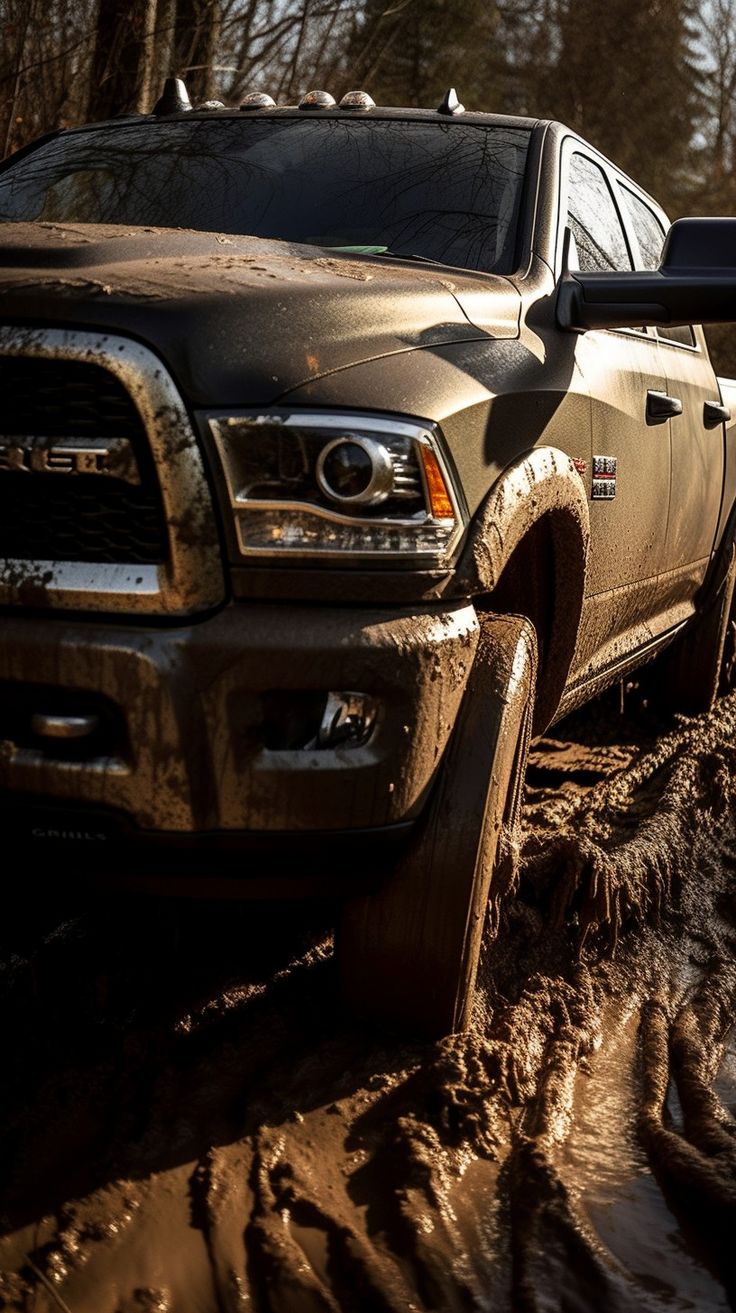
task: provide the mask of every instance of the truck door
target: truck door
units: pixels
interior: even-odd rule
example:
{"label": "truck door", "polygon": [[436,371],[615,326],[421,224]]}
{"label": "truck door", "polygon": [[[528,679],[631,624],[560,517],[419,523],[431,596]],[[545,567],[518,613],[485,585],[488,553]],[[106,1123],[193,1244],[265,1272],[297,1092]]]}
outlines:
{"label": "truck door", "polygon": [[[649,393],[666,394],[666,379],[660,344],[653,331],[643,329],[593,330],[580,335],[577,357],[592,399],[593,461],[589,485],[591,532],[588,587],[591,643],[597,649],[596,664],[606,665],[626,651],[624,635],[638,624],[649,622],[663,610],[661,575],[665,567],[670,481],[669,418],[648,424]],[[570,266],[586,271],[633,268],[632,254],[607,168],[577,141],[569,139],[563,152],[563,171],[567,165],[567,205],[564,223],[571,231]]]}
{"label": "truck door", "polygon": [[[657,329],[666,381],[666,393],[681,405],[681,412],[670,419],[671,465],[670,496],[664,567],[670,576],[671,601],[690,602],[706,573],[715,537],[721,501],[724,466],[724,429],[713,406],[719,404],[720,393],[701,328],[687,326]],[[621,181],[618,185],[636,259],[636,269],[658,269],[668,220]]]}

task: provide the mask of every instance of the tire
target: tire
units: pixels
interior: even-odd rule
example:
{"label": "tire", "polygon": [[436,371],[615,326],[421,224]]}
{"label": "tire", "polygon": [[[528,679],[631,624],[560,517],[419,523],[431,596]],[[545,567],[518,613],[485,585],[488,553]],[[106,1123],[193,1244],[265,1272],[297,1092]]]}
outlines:
{"label": "tire", "polygon": [[431,797],[409,847],[386,882],[375,893],[350,900],[343,908],[337,934],[337,952],[341,997],[352,1015],[402,1032],[433,1038],[464,1029],[469,1025],[484,924],[502,824],[514,825],[518,817],[534,708],[537,656],[536,634],[528,619],[514,616],[481,615],[481,633],[466,691]]}
{"label": "tire", "polygon": [[651,682],[654,700],[664,710],[694,715],[711,710],[718,696],[733,687],[734,669],[733,625],[734,592],[736,581],[736,545],[732,545],[726,556],[710,593],[698,613],[652,668],[653,678]]}

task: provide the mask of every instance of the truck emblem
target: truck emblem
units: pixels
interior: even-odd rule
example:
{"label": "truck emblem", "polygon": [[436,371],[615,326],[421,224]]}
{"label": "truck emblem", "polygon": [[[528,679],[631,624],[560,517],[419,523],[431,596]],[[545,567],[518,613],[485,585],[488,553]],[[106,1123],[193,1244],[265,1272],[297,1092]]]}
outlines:
{"label": "truck emblem", "polygon": [[102,444],[92,444],[82,439],[11,435],[0,439],[0,473],[37,473],[71,475],[99,475],[118,479],[131,484],[140,484],[141,480],[132,446],[127,438],[111,438]]}
{"label": "truck emblem", "polygon": [[592,470],[592,487],[591,500],[610,500],[614,498],[616,493],[617,471],[617,458],[612,456],[594,455]]}

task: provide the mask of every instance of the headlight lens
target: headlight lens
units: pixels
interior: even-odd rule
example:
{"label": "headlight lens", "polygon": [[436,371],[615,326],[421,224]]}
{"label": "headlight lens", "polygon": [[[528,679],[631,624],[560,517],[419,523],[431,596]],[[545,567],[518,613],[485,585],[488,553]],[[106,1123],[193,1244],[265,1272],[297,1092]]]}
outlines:
{"label": "headlight lens", "polygon": [[378,557],[406,564],[440,564],[450,556],[467,521],[435,426],[368,415],[309,412],[238,413],[207,417],[224,475],[229,504],[234,517],[239,553],[243,556],[344,557],[347,561]]}
{"label": "headlight lens", "polygon": [[332,440],[324,446],[317,457],[316,476],[319,488],[336,506],[373,506],[384,502],[395,489],[396,474],[390,450],[379,441],[357,435],[347,435]]}

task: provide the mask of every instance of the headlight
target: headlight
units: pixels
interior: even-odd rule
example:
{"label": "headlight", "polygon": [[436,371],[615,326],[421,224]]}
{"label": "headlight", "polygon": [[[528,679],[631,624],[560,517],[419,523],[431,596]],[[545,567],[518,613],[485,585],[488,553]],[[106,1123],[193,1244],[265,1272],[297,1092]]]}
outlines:
{"label": "headlight", "polygon": [[218,451],[241,556],[342,557],[346,562],[374,559],[398,561],[406,565],[437,565],[449,559],[467,521],[435,426],[368,415],[285,412],[210,415],[207,420]]}
{"label": "headlight", "polygon": [[378,505],[387,500],[395,490],[396,472],[390,451],[382,442],[352,434],[334,439],[323,447],[317,458],[316,477],[319,488],[331,502],[342,508],[354,506],[368,507]]}

